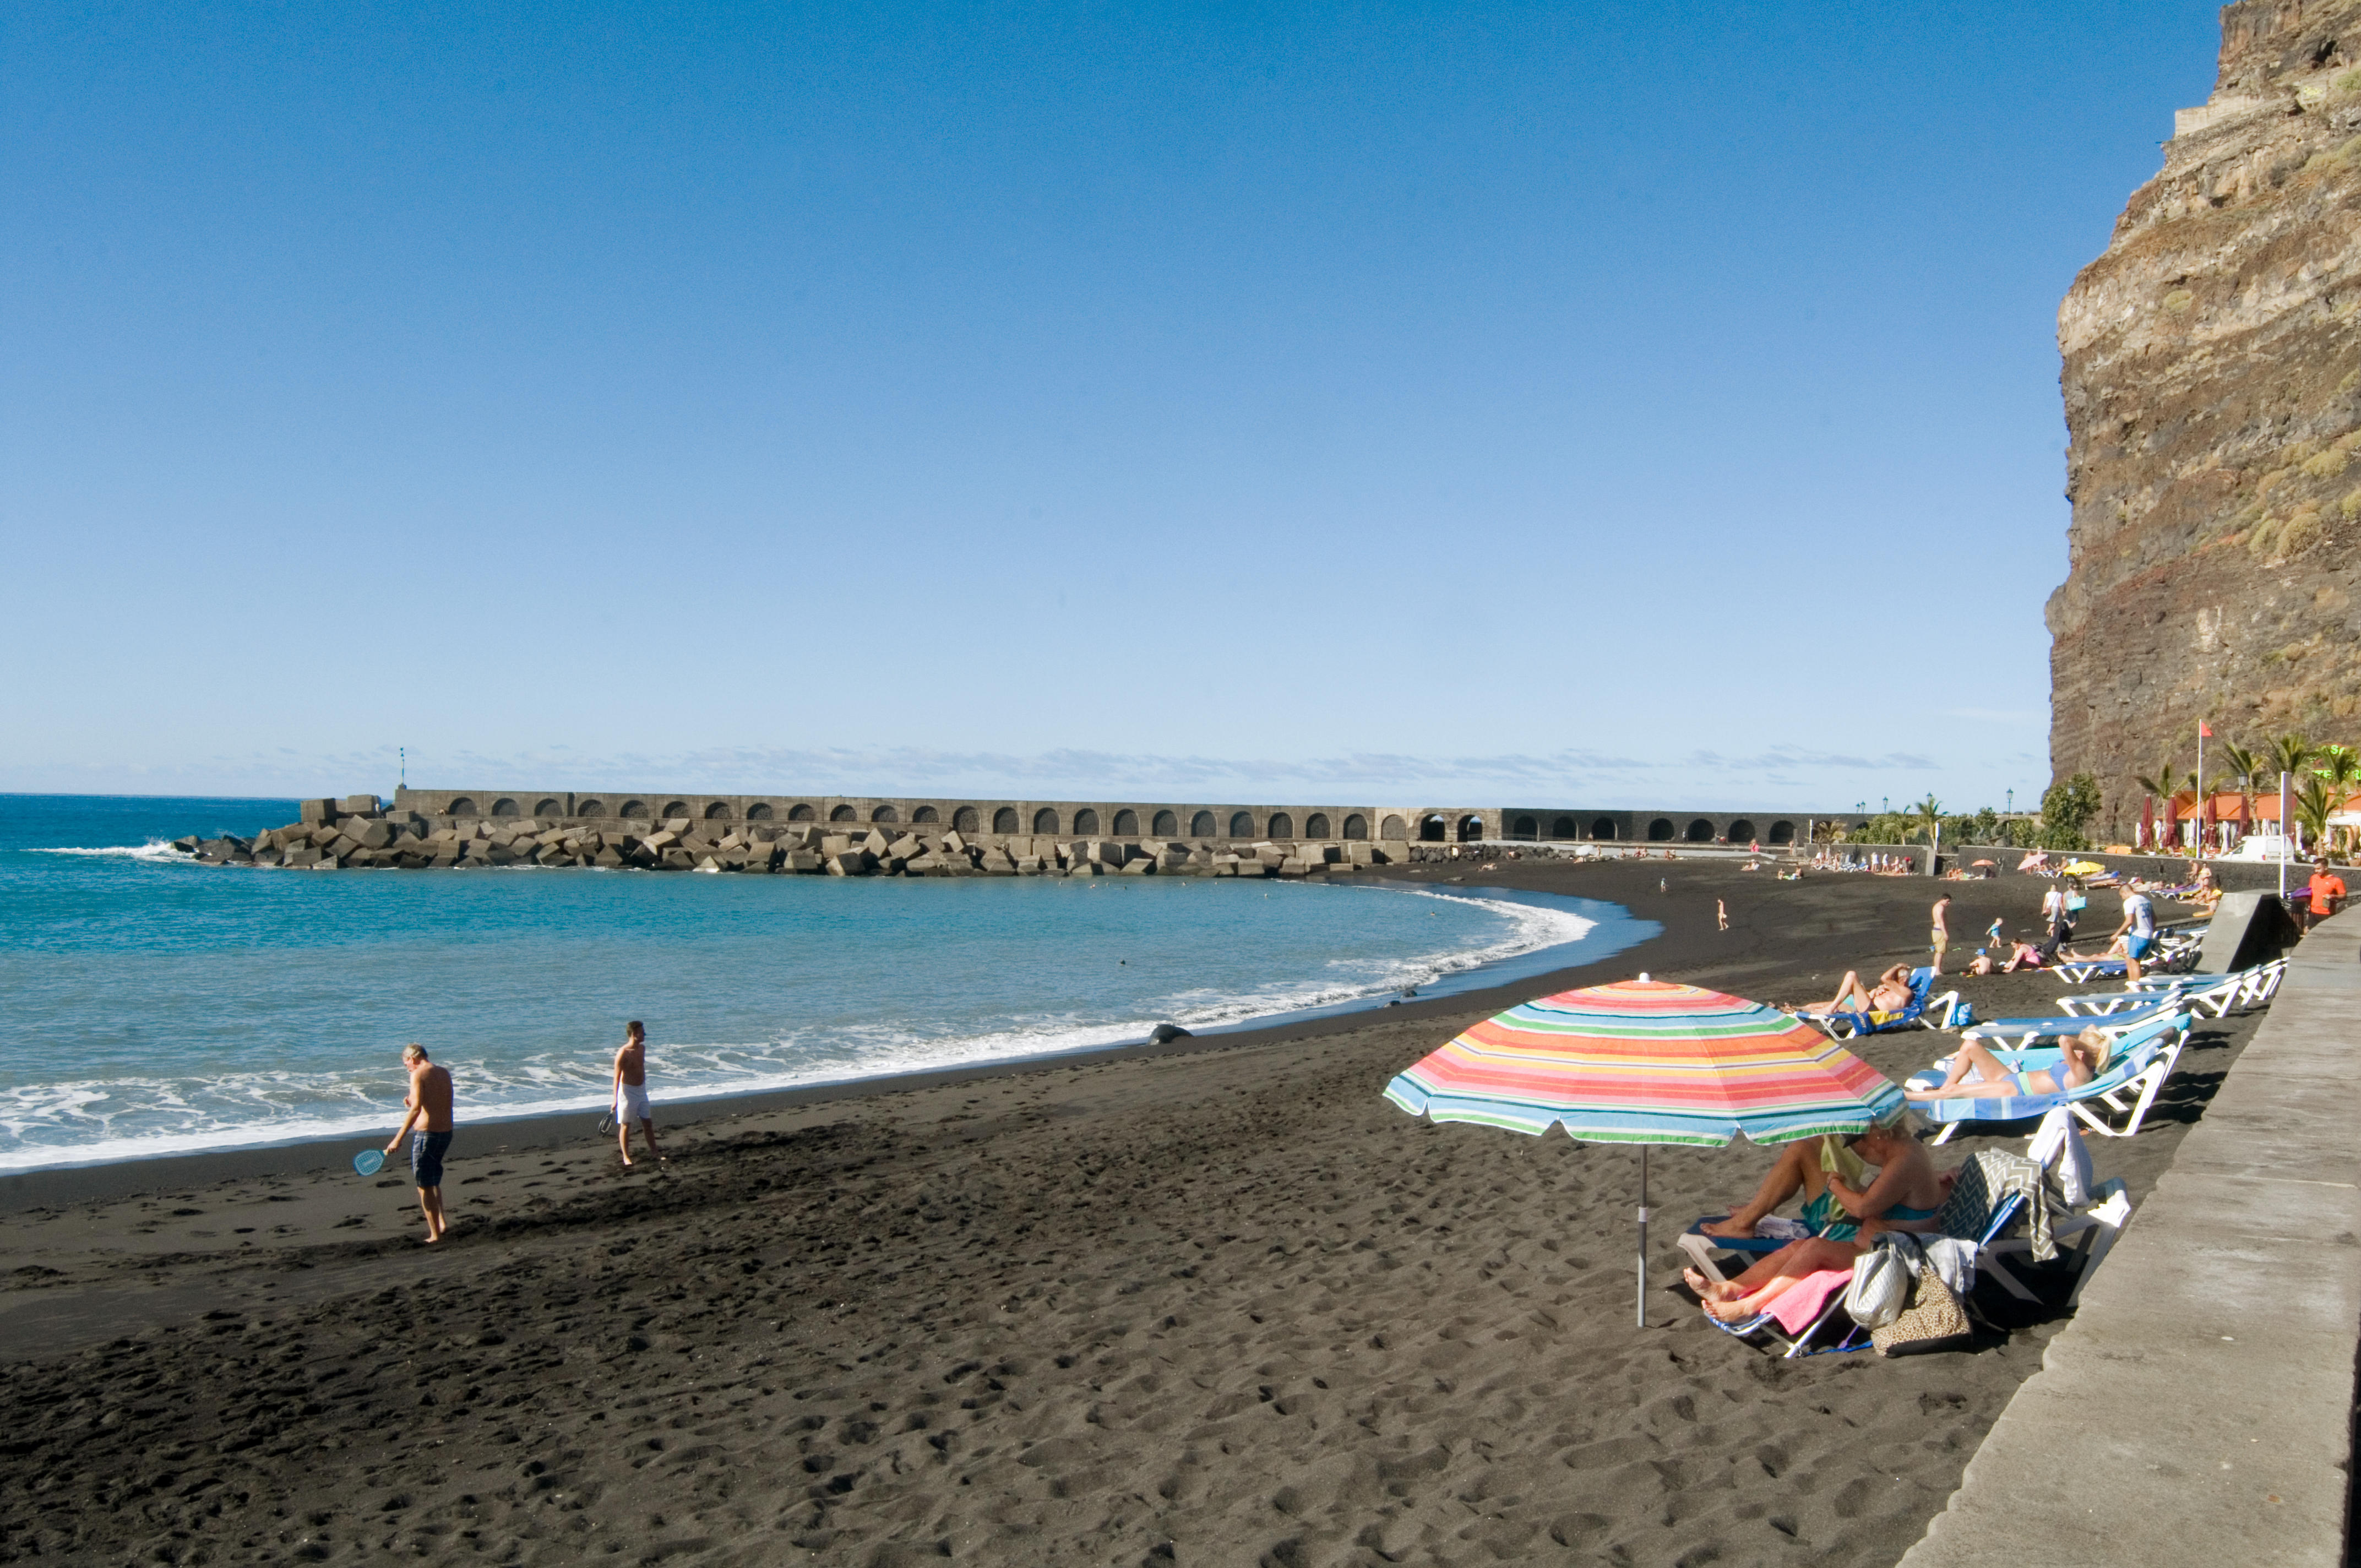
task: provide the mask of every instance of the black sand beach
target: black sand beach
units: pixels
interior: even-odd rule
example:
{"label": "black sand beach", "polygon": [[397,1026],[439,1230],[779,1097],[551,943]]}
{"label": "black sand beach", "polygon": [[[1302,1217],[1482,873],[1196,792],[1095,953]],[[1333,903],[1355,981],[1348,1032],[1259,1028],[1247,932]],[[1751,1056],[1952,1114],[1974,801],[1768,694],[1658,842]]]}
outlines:
{"label": "black sand beach", "polygon": [[[1666,926],[1664,937],[1599,966],[1486,992],[1115,1057],[976,1073],[892,1091],[722,1105],[670,1130],[668,1167],[622,1171],[583,1118],[462,1131],[445,1190],[460,1228],[445,1246],[423,1248],[405,1175],[354,1178],[342,1146],[31,1177],[1,1183],[0,1347],[12,1421],[0,1475],[0,1559],[141,1563],[436,1561],[909,1563],[1891,1563],[1917,1537],[2057,1324],[2032,1321],[1968,1352],[1885,1362],[1865,1353],[1781,1363],[1706,1327],[1683,1294],[1658,1288],[1645,1331],[1631,1325],[1636,1152],[1412,1121],[1378,1098],[1387,1078],[1464,1025],[1527,996],[1645,970],[1787,1004],[1825,998],[1841,970],[1917,958],[1933,883],[1847,875],[1784,883],[1725,862],[1516,863],[1417,874],[1609,898]],[[2144,1195],[2253,1027],[2205,1025],[2138,1138],[2092,1141],[2098,1169]],[[1748,1190],[1771,1157],[1747,1146],[1651,1155],[1654,1282],[1678,1281],[1673,1232]],[[1954,931],[2032,927],[2042,883],[1955,883]],[[2046,1009],[2060,981],[2025,975],[1960,982],[1982,1015]],[[1945,1046],[1917,1031],[1861,1043],[1861,1055],[1897,1079]]]}

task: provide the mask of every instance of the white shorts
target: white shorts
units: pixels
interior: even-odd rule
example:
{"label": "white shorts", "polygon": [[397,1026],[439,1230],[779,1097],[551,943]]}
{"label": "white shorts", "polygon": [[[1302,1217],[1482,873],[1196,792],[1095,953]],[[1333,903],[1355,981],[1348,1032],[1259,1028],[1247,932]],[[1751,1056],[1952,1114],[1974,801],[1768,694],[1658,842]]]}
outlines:
{"label": "white shorts", "polygon": [[619,1085],[615,1106],[615,1115],[619,1124],[627,1125],[634,1122],[652,1121],[650,1103],[645,1085]]}

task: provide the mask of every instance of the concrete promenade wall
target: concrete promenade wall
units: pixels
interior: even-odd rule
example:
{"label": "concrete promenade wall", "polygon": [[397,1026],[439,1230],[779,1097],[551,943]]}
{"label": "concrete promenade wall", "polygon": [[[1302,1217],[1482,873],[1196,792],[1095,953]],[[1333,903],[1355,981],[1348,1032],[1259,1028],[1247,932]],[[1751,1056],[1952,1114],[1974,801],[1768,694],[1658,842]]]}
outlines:
{"label": "concrete promenade wall", "polygon": [[2345,1563],[2356,1352],[2361,1343],[2361,906],[2328,920],[2291,953],[2288,975],[2262,1025],[2083,1294],[2076,1318],[2050,1342],[2040,1370],[2019,1388],[1966,1468],[1960,1489],[1902,1562],[1905,1568],[2204,1563],[2335,1566]]}
{"label": "concrete promenade wall", "polygon": [[398,789],[394,807],[432,817],[660,821],[669,819],[939,827],[966,834],[1255,840],[1597,840],[1707,843],[1718,839],[1782,843],[1803,839],[1811,822],[1865,820],[1850,814],[1780,811],[1720,812],[1482,806],[1012,800],[774,795],[715,795],[675,791],[429,790]]}

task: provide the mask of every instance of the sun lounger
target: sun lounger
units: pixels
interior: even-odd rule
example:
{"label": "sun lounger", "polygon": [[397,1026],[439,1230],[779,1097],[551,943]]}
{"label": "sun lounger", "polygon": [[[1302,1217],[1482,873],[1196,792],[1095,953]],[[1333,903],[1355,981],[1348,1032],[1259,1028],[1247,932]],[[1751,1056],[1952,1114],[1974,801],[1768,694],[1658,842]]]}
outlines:
{"label": "sun lounger", "polygon": [[2175,994],[2164,992],[2140,1011],[2092,1015],[2070,1014],[2062,1016],[1998,1019],[1981,1022],[1962,1030],[1961,1036],[1997,1051],[2030,1049],[2040,1042],[2078,1035],[2091,1028],[2117,1042],[2152,1023],[2190,1010]]}
{"label": "sun lounger", "polygon": [[[2081,1256],[2075,1284],[2065,1304],[2074,1307],[2092,1271],[2112,1248],[2130,1217],[2131,1204],[2124,1181],[2111,1179],[2089,1192],[2079,1205],[2067,1202],[2058,1175],[2063,1162],[2078,1154],[2079,1135],[2065,1107],[2048,1113],[2029,1146],[2026,1157],[2042,1168],[2059,1201],[2049,1221],[2052,1244],[2071,1237]],[[2032,1298],[1997,1259],[2004,1255],[2030,1255],[2032,1243],[2024,1237],[1987,1242],[1979,1265],[1991,1270],[2005,1288],[2024,1300]]]}
{"label": "sun lounger", "polygon": [[[2110,1071],[2133,1055],[2163,1040],[2177,1046],[2185,1042],[2191,1020],[2188,1014],[2177,1011],[2147,1019],[2134,1027],[2113,1035],[2110,1046]],[[2053,1069],[2060,1064],[2065,1054],[2061,1044],[1996,1045],[1989,1041],[1978,1041],[2012,1072]],[[1955,1058],[1947,1055],[1906,1080],[1915,1087],[1930,1088],[1941,1083]]]}
{"label": "sun lounger", "polygon": [[2139,981],[2126,981],[2128,993],[2177,990],[2193,996],[2198,990],[2210,990],[2235,983],[2239,989],[2228,1006],[2243,1010],[2268,1003],[2283,980],[2288,961],[2284,957],[2242,970],[2223,974],[2144,975]]}
{"label": "sun lounger", "polygon": [[1891,1011],[1847,1012],[1801,1012],[1795,1015],[1821,1028],[1834,1039],[1847,1039],[1916,1027],[1947,1029],[1960,999],[1957,990],[1929,997],[1935,973],[1931,968],[1921,967],[1911,973],[1912,996],[1903,1008]]}
{"label": "sun lounger", "polygon": [[[2141,964],[2147,974],[2163,975],[2184,970],[2193,962],[2202,946],[2202,932],[2158,935],[2154,950]],[[2081,984],[2095,979],[2120,979],[2128,973],[2125,959],[2116,956],[2090,959],[2062,959],[2053,967],[2057,972],[2073,983]]]}
{"label": "sun lounger", "polygon": [[2138,1005],[2141,998],[2166,997],[2178,1005],[2218,1018],[2235,1009],[2243,1010],[2268,999],[2284,972],[2284,959],[2224,975],[2178,975],[2162,978],[2162,983],[2152,986],[2143,982],[2140,988],[2100,998],[2089,996],[2060,998],[2061,1006],[2069,1013],[2085,1012],[2102,1014]]}
{"label": "sun lounger", "polygon": [[[2092,1131],[2112,1138],[2136,1135],[2160,1089],[2176,1067],[2189,1030],[2190,1014],[2177,1013],[2150,1021],[2114,1041],[2114,1057],[2104,1072],[2079,1087],[2053,1094],[1997,1098],[1967,1096],[1912,1102],[1912,1108],[1944,1128],[1931,1142],[1947,1143],[1961,1126],[1972,1123],[2029,1120],[2063,1106]],[[2060,1052],[2026,1050],[1993,1053],[2014,1071],[2049,1068],[2059,1060]],[[1939,1064],[1908,1080],[1915,1087],[1932,1088],[1941,1084],[1947,1064]],[[2091,1107],[2094,1102],[2129,1119],[2120,1130]]]}
{"label": "sun lounger", "polygon": [[2125,1012],[2147,1011],[2169,999],[2186,993],[2179,982],[2182,977],[2172,977],[2174,982],[2153,989],[2106,992],[2070,993],[2058,998],[2059,1014],[2071,1017],[2096,1018]]}
{"label": "sun lounger", "polygon": [[1727,1237],[1707,1234],[1702,1229],[1703,1224],[1729,1217],[1725,1215],[1705,1215],[1675,1239],[1675,1245],[1708,1277],[1719,1281],[1724,1277],[1712,1259],[1717,1252],[1737,1253],[1757,1257],[1769,1255],[1796,1238],[1772,1236]]}

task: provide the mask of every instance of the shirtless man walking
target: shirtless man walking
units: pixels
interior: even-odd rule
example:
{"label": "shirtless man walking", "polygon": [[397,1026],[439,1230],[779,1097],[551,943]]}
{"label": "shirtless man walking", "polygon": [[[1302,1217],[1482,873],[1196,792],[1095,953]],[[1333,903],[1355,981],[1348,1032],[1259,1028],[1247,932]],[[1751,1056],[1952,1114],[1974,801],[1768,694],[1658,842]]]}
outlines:
{"label": "shirtless man walking", "polygon": [[644,1025],[639,1021],[628,1022],[626,1040],[614,1058],[614,1113],[621,1163],[628,1168],[635,1163],[630,1154],[631,1124],[636,1120],[643,1134],[649,1157],[662,1162],[654,1135],[650,1103],[645,1085]]}
{"label": "shirtless man walking", "polygon": [[384,1152],[392,1156],[408,1136],[414,1179],[430,1245],[443,1239],[447,1230],[441,1190],[444,1159],[454,1135],[453,1082],[448,1070],[432,1063],[426,1050],[413,1041],[401,1053],[410,1076],[405,1118]]}

